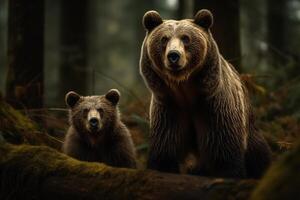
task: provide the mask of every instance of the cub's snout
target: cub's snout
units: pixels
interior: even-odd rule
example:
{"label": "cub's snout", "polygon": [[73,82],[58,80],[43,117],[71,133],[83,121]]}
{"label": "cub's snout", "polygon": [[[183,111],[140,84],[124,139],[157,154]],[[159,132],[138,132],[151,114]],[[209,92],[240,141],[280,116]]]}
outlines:
{"label": "cub's snout", "polygon": [[88,129],[92,132],[93,132],[97,131],[101,129],[101,118],[100,113],[95,109],[93,109],[88,112],[87,120],[88,124],[87,122]]}

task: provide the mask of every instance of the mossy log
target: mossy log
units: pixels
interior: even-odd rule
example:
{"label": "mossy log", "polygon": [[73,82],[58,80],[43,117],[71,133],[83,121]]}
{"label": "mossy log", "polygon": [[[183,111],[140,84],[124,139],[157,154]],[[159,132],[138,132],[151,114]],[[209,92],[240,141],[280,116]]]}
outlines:
{"label": "mossy log", "polygon": [[45,146],[15,145],[3,143],[0,146],[0,199],[63,199],[67,200],[86,199],[153,199],[157,200],[162,199],[200,199],[204,200],[208,199],[213,200],[218,199],[222,200],[231,199],[247,199],[256,184],[255,180],[235,180],[211,178],[199,177],[184,175],[167,174],[149,170],[138,170],[119,168],[114,168],[98,163],[81,162],[62,154],[55,150]]}

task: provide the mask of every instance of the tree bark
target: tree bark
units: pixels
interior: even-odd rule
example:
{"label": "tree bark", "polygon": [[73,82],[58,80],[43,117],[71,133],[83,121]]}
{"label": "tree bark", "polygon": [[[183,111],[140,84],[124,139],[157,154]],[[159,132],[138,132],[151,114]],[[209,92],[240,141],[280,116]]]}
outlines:
{"label": "tree bark", "polygon": [[194,0],[194,9],[195,13],[201,9],[209,9],[213,13],[214,19],[214,23],[212,29],[212,33],[218,45],[220,52],[224,57],[227,60],[241,73],[241,55],[240,32],[240,9],[239,0],[225,0],[221,1],[217,0]]}
{"label": "tree bark", "polygon": [[6,90],[6,96],[10,103],[12,103],[15,107],[40,108],[43,106],[43,79],[44,45],[44,0],[30,0],[26,1],[20,0],[9,0],[8,32],[8,70]]}
{"label": "tree bark", "polygon": [[86,67],[87,65],[87,31],[88,23],[87,25],[88,13],[88,0],[75,0],[71,1],[67,0],[62,0],[61,3],[61,58],[61,69],[60,76],[61,96],[64,96],[68,91],[72,90],[77,92],[83,95],[87,95],[85,94],[87,87],[87,78],[88,72]]}
{"label": "tree bark", "polygon": [[257,181],[251,180],[234,180],[213,178],[197,177],[185,175],[179,175],[163,173],[147,170],[136,170],[121,168],[113,168],[102,164],[83,162],[77,161],[50,148],[41,146],[13,145],[2,143],[0,146],[0,165],[0,199],[28,199],[69,199],[137,199],[141,200],[146,199],[200,199],[204,200],[208,199],[213,200],[220,199],[224,200],[229,199],[247,199],[255,186]]}

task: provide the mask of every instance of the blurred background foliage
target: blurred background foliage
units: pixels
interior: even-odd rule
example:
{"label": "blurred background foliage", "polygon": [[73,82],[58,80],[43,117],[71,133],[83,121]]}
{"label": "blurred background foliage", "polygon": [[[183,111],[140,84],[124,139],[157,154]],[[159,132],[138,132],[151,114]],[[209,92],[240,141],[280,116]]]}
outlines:
{"label": "blurred background foliage", "polygon": [[275,152],[280,152],[290,148],[296,137],[299,137],[300,103],[300,0],[254,0],[250,1],[242,0],[114,0],[107,1],[101,0],[75,0],[71,1],[63,0],[31,0],[27,1],[17,0],[0,0],[0,90],[6,101],[30,117],[37,121],[46,132],[57,138],[62,140],[67,126],[67,113],[64,102],[64,96],[68,91],[73,90],[83,95],[103,94],[111,88],[116,88],[121,91],[122,96],[120,108],[123,114],[123,119],[130,128],[143,162],[144,158],[143,153],[147,148],[149,93],[140,75],[138,68],[140,49],[145,33],[141,23],[143,15],[147,10],[156,10],[166,19],[191,18],[198,9],[209,8],[215,16],[215,23],[212,31],[224,57],[236,66],[249,90],[255,109],[258,125],[262,133],[267,137]]}

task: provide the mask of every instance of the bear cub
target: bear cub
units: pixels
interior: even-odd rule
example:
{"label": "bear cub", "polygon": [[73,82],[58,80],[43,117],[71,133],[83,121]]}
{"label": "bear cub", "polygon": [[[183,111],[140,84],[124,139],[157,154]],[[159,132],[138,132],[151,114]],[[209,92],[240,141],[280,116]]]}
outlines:
{"label": "bear cub", "polygon": [[135,149],[129,130],[127,128],[120,119],[120,114],[118,108],[118,104],[120,96],[119,90],[111,89],[107,94],[99,96],[81,96],[72,91],[66,94],[65,101],[70,110],[69,118],[70,124],[62,149],[64,153],[79,160],[94,162],[102,162],[111,166],[118,167],[136,168]]}

